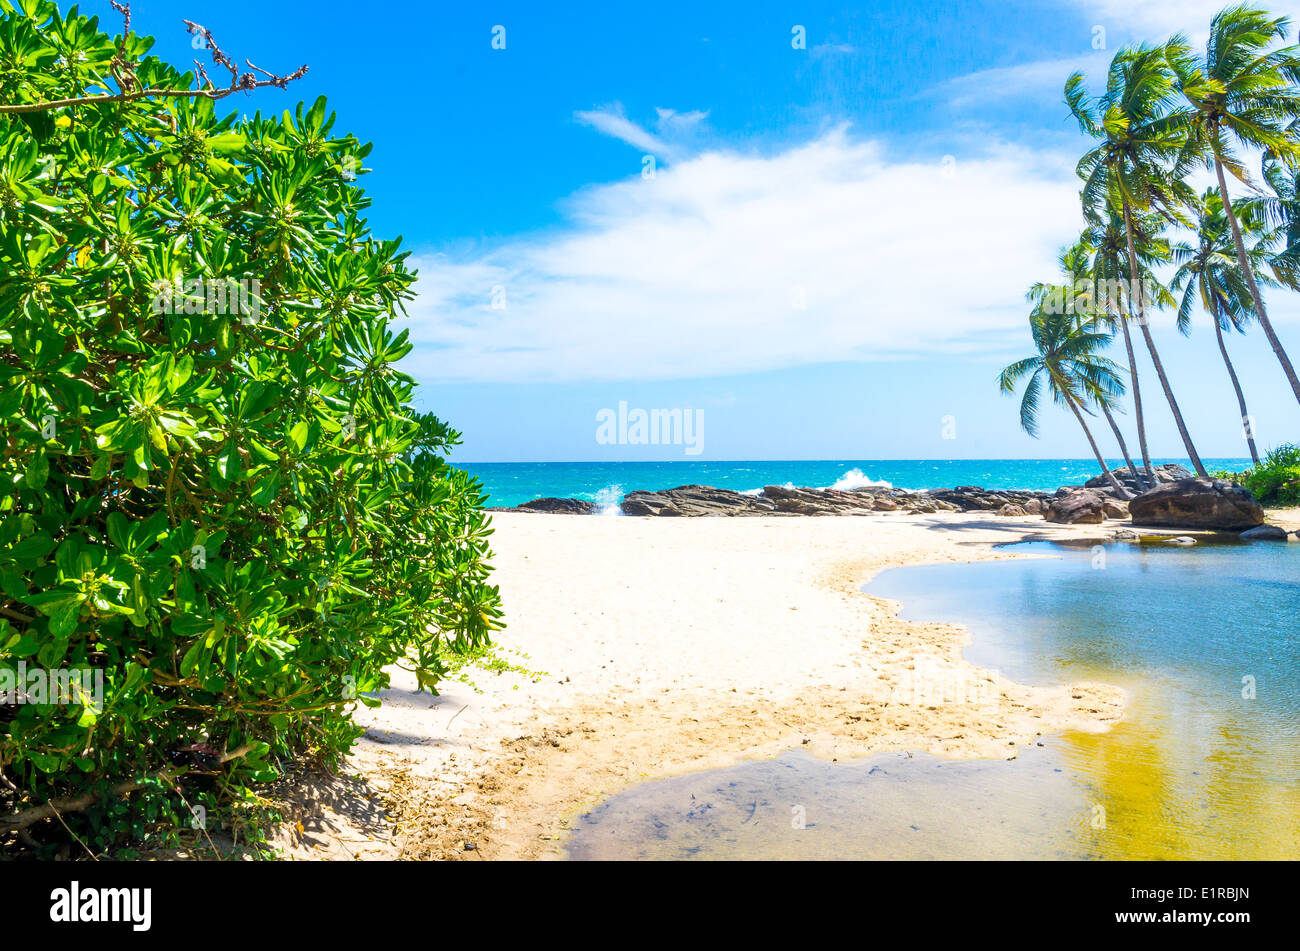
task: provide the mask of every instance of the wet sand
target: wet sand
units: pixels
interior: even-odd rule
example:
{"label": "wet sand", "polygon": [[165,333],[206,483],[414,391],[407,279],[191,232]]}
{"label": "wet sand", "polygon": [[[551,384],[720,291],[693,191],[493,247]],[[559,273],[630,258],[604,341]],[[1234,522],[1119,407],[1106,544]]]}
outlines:
{"label": "wet sand", "polygon": [[413,678],[398,670],[381,708],[357,713],[367,732],[349,763],[372,799],[386,804],[389,821],[361,823],[354,811],[318,793],[291,805],[291,821],[278,843],[288,858],[558,858],[573,818],[633,783],[800,750],[830,761],[892,750],[917,750],[952,758],[1008,758],[1046,733],[1105,730],[1123,716],[1124,692],[1114,685],[1091,682],[1040,688],[1011,682],[962,659],[970,634],[959,625],[901,621],[897,604],[863,594],[859,588],[877,572],[894,566],[1016,557],[991,546],[1031,538],[1105,538],[1124,523],[1059,527],[1036,517],[1004,518],[989,514],[893,515],[827,518],[663,519],[501,513],[495,517],[494,562],[509,625],[497,638],[505,657],[540,676],[470,670],[476,688],[449,681],[438,698],[414,692]]}

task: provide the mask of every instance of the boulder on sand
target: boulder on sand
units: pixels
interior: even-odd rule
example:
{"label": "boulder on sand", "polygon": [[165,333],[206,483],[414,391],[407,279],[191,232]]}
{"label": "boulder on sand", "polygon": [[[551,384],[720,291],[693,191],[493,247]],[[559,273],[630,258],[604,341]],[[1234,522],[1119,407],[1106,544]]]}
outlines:
{"label": "boulder on sand", "polygon": [[494,508],[489,511],[508,511],[589,515],[594,513],[597,509],[597,504],[591,501],[569,498],[539,498],[524,503],[514,508]]}
{"label": "boulder on sand", "polygon": [[1103,499],[1103,511],[1106,518],[1111,519],[1127,519],[1129,516],[1129,509],[1127,503],[1107,497]]}
{"label": "boulder on sand", "polygon": [[1247,489],[1226,480],[1210,478],[1190,478],[1163,484],[1132,499],[1128,505],[1133,524],[1141,525],[1220,530],[1239,530],[1252,528],[1264,523],[1264,510]]}
{"label": "boulder on sand", "polygon": [[1013,517],[1020,517],[1028,514],[1022,506],[1011,503],[1006,503],[998,511],[998,516]]}
{"label": "boulder on sand", "polygon": [[622,514],[632,516],[667,516],[674,517],[747,515],[752,514],[778,514],[772,501],[756,496],[704,485],[689,485],[661,491],[635,491],[627,494],[621,504]]}
{"label": "boulder on sand", "polygon": [[1239,537],[1244,540],[1281,541],[1285,542],[1288,537],[1287,531],[1277,526],[1265,524],[1242,532]]}
{"label": "boulder on sand", "polygon": [[1100,493],[1086,489],[1074,491],[1062,497],[1052,500],[1043,517],[1048,521],[1068,524],[1085,523],[1091,524],[1104,522],[1105,516],[1105,501]]}

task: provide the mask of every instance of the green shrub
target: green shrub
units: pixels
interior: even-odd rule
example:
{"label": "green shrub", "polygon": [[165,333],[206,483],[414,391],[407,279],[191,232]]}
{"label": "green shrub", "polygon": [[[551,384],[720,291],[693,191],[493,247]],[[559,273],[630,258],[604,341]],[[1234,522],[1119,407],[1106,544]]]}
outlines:
{"label": "green shrub", "polygon": [[[282,761],[306,753],[331,763],[356,740],[352,706],[388,683],[383,667],[408,661],[423,688],[436,685],[446,653],[481,648],[500,618],[498,590],[488,584],[487,522],[479,486],[441,458],[459,435],[412,408],[413,380],[393,366],[412,346],[390,327],[414,281],[398,242],[374,239],[360,216],[369,201],[354,181],[371,146],[335,132],[324,100],[279,117],[221,115],[209,100],[153,98],[0,117],[0,422],[4,443],[0,508],[0,694],[22,668],[84,672],[66,703],[0,701],[0,843],[10,816],[56,797],[93,795],[86,811],[62,817],[94,851],[191,822],[186,803],[203,802],[218,810],[279,773]],[[147,55],[152,39],[110,37],[91,19],[28,0],[25,13],[0,0],[0,103],[41,102],[93,93],[123,58],[147,87],[191,89],[194,79]],[[144,786],[128,803],[108,793],[134,782]],[[53,843],[64,830],[48,822],[30,829]]]}
{"label": "green shrub", "polygon": [[1223,477],[1231,479],[1247,488],[1262,504],[1283,507],[1300,505],[1300,445],[1284,444],[1269,452],[1259,465],[1239,473],[1225,473]]}

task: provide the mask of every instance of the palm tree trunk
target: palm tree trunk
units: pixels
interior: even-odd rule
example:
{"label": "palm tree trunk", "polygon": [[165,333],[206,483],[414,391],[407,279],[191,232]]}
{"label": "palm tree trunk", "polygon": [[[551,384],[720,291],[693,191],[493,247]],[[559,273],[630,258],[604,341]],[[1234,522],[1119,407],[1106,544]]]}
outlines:
{"label": "palm tree trunk", "polygon": [[1130,456],[1121,430],[1118,426],[1110,409],[1103,404],[1101,408],[1120,446],[1123,458],[1139,489],[1145,488],[1144,481]]}
{"label": "palm tree trunk", "polygon": [[1072,395],[1067,392],[1065,396],[1067,402],[1074,413],[1085,433],[1096,458],[1119,498],[1127,502],[1131,497],[1123,486],[1118,481],[1108,466],[1086,422],[1077,402]]}
{"label": "palm tree trunk", "polygon": [[1209,477],[1191,439],[1173,393],[1148,326],[1145,313],[1144,295],[1140,291],[1131,217],[1127,199],[1123,203],[1123,215],[1125,220],[1131,281],[1130,296],[1138,301],[1139,325],[1167,400],[1174,415],[1175,421],[1189,458],[1197,474],[1202,477]]}
{"label": "palm tree trunk", "polygon": [[1153,469],[1147,445],[1144,416],[1135,353],[1128,325],[1128,318],[1121,313],[1120,318],[1129,367],[1140,450],[1147,478],[1147,488],[1154,488],[1159,484]]}
{"label": "palm tree trunk", "polygon": [[1229,222],[1235,243],[1239,264],[1245,275],[1257,316],[1271,347],[1280,363],[1296,398],[1300,403],[1300,380],[1286,352],[1276,334],[1267,315],[1253,272],[1250,266],[1239,224],[1231,204],[1221,163],[1216,157],[1215,164],[1224,210]]}
{"label": "palm tree trunk", "polygon": [[1226,348],[1220,321],[1217,313],[1211,312],[1214,323],[1218,345],[1237,397],[1242,420],[1243,430],[1246,436],[1253,463],[1258,466],[1260,461],[1254,439],[1253,431],[1242,389]]}

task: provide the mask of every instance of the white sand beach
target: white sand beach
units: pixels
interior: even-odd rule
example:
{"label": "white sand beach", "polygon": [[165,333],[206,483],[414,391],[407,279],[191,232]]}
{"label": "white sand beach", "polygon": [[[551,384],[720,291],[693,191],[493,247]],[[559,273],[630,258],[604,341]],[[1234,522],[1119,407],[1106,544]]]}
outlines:
{"label": "white sand beach", "polygon": [[[1038,519],[959,514],[810,518],[629,518],[501,513],[495,516],[494,561],[509,624],[497,639],[507,658],[540,676],[470,670],[474,686],[447,680],[439,697],[415,693],[413,678],[398,670],[380,708],[359,711],[367,732],[350,761],[357,778],[349,798],[303,796],[279,845],[294,858],[561,858],[567,826],[574,817],[629,784],[799,748],[840,761],[884,750],[922,750],[949,757],[1011,757],[1038,736],[1068,729],[1102,731],[1124,716],[1124,693],[1116,686],[1086,682],[1047,689],[1014,683],[967,663],[960,654],[970,635],[960,625],[909,623],[897,618],[898,605],[860,593],[860,586],[882,569],[903,565],[1016,557],[991,546],[1027,537],[1104,538],[1123,525],[1061,526]],[[368,799],[389,812],[379,820],[354,804]]]}

